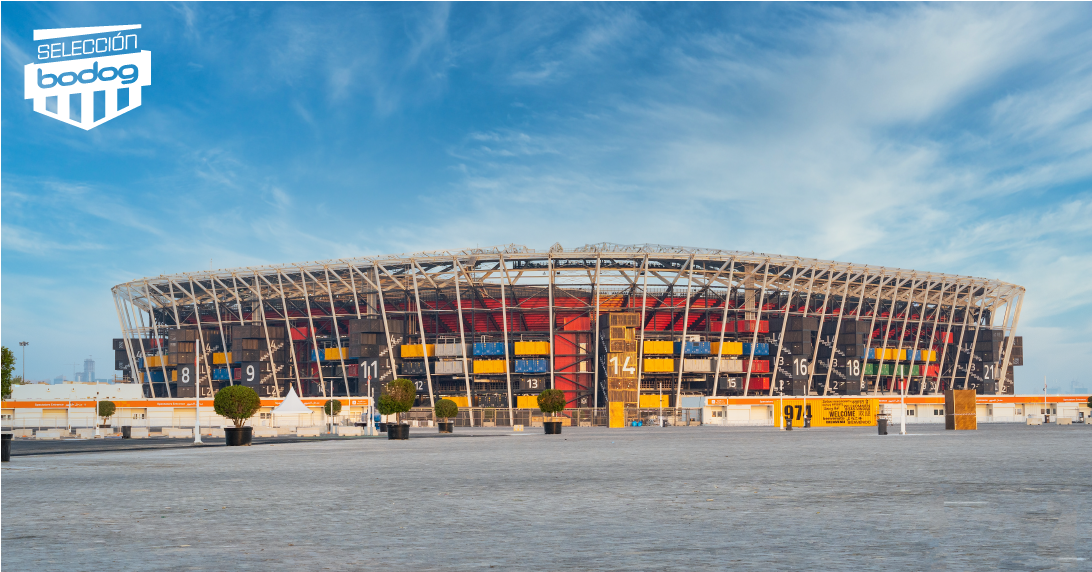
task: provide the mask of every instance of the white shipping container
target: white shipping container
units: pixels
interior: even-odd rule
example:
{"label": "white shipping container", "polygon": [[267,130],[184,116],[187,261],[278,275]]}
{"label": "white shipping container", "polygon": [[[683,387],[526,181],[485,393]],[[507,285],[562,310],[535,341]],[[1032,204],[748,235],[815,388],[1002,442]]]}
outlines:
{"label": "white shipping container", "polygon": [[708,358],[703,359],[684,359],[684,372],[712,372],[712,360]]}
{"label": "white shipping container", "polygon": [[464,346],[460,343],[437,343],[435,346],[435,356],[440,357],[462,357],[464,354]]}
{"label": "white shipping container", "polygon": [[743,373],[744,369],[742,360],[728,359],[720,359],[720,373]]}
{"label": "white shipping container", "polygon": [[439,375],[445,374],[462,375],[464,372],[462,360],[442,360],[440,361],[434,362],[435,368],[435,373]]}

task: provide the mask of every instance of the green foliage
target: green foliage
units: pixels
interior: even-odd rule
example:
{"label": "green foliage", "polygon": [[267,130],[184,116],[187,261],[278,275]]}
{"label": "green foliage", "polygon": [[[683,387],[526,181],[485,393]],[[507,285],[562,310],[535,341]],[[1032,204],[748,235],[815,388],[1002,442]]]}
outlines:
{"label": "green foliage", "polygon": [[328,400],[324,405],[324,411],[327,415],[331,416],[335,416],[339,414],[342,408],[342,403],[338,400]]}
{"label": "green foliage", "polygon": [[2,356],[2,369],[0,369],[0,374],[2,374],[2,388],[0,388],[0,392],[3,398],[10,398],[12,381],[12,373],[14,369],[15,361],[13,352],[5,346],[0,346],[0,356]]}
{"label": "green foliage", "polygon": [[554,414],[560,412],[565,408],[566,400],[564,392],[556,389],[546,389],[537,397],[539,408],[543,413]]}
{"label": "green foliage", "polygon": [[237,428],[242,427],[246,420],[252,417],[261,408],[259,396],[253,389],[240,385],[235,385],[219,390],[216,394],[214,400],[214,410],[218,415],[232,420]]}
{"label": "green foliage", "polygon": [[399,414],[409,411],[412,407],[414,403],[416,395],[416,387],[412,381],[404,378],[399,378],[387,383],[384,387],[381,395],[377,401],[377,410],[383,415]]}
{"label": "green foliage", "polygon": [[1092,408],[1092,396],[1089,396],[1089,397],[1087,401],[1087,406],[1090,408]]}
{"label": "green foliage", "polygon": [[434,413],[437,418],[444,419],[450,419],[458,416],[459,410],[457,403],[455,401],[448,399],[442,399],[437,402],[434,408]]}
{"label": "green foliage", "polygon": [[114,415],[116,408],[115,404],[111,401],[105,400],[99,402],[98,409],[98,416],[103,419],[103,423],[105,423],[106,419]]}

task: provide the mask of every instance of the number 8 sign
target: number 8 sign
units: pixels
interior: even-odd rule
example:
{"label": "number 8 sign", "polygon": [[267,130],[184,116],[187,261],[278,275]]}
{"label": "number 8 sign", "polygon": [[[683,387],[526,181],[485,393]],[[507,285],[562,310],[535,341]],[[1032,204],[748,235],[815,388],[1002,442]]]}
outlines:
{"label": "number 8 sign", "polygon": [[178,367],[177,374],[177,383],[181,386],[189,386],[194,383],[196,376],[195,365],[183,365]]}

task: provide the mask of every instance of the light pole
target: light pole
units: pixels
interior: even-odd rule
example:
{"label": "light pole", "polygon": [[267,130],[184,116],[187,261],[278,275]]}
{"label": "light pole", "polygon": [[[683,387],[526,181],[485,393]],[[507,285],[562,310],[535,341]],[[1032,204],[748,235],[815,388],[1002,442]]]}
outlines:
{"label": "light pole", "polygon": [[25,372],[25,348],[30,342],[22,341],[18,343],[22,348],[22,376],[21,380],[24,384],[26,383]]}

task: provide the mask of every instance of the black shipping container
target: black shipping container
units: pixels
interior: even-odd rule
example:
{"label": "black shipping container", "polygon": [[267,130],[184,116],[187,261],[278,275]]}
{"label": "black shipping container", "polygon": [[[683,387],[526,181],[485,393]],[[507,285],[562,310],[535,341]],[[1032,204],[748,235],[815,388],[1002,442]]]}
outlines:
{"label": "black shipping container", "polygon": [[984,339],[980,339],[976,341],[975,346],[976,351],[998,351],[1002,346],[1002,341],[998,340]]}
{"label": "black shipping container", "polygon": [[387,329],[384,329],[382,317],[374,317],[349,320],[350,334],[355,333],[384,333],[388,331],[392,334],[401,334],[405,333],[405,322],[396,320],[387,320]]}
{"label": "black shipping container", "polygon": [[182,329],[174,329],[168,330],[168,340],[172,342],[185,341],[193,342],[198,340],[198,333],[196,328],[186,328]]}
{"label": "black shipping container", "polygon": [[350,334],[350,345],[386,345],[386,339],[384,335],[380,333],[357,332]]}
{"label": "black shipping container", "polygon": [[237,341],[243,339],[260,339],[265,338],[264,328],[260,325],[251,325],[249,326],[241,325],[239,326],[233,326],[231,330],[231,336],[233,341]]}
{"label": "black shipping container", "polygon": [[243,338],[237,338],[233,340],[232,347],[232,352],[239,352],[247,350],[264,350],[268,347],[265,339]]}
{"label": "black shipping container", "polygon": [[863,344],[856,344],[854,345],[839,345],[838,348],[840,355],[847,357],[851,357],[864,358],[866,346]]}
{"label": "black shipping container", "polygon": [[[785,331],[819,331],[819,317],[814,317],[789,316]],[[781,330],[783,318],[771,320],[770,327],[772,332]]]}
{"label": "black shipping container", "polygon": [[786,331],[783,338],[784,342],[801,343],[814,343],[816,339],[816,333],[807,331]]}
{"label": "black shipping container", "polygon": [[256,362],[261,361],[261,354],[264,353],[260,350],[241,350],[232,352],[232,361],[236,363],[243,362]]}
{"label": "black shipping container", "polygon": [[838,338],[838,344],[843,345],[862,345],[866,343],[867,339],[865,333],[841,333]]}
{"label": "black shipping container", "polygon": [[787,349],[789,354],[799,356],[805,355],[809,357],[812,355],[814,346],[810,343],[784,343],[782,347]]}

